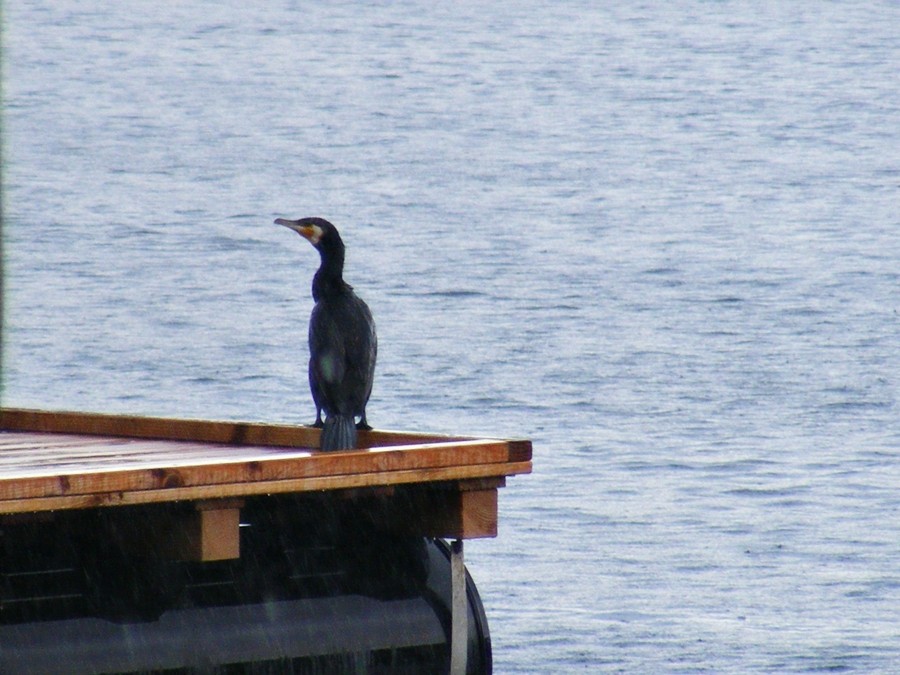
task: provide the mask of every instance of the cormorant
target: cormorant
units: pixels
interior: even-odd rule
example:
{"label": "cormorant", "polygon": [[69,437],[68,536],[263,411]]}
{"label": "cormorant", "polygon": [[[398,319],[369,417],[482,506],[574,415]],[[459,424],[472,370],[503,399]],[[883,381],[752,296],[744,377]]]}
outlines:
{"label": "cormorant", "polygon": [[[319,252],[321,261],[312,283],[312,295],[315,302],[309,325],[309,383],[316,410],[316,426],[323,426],[320,448],[324,451],[355,448],[357,429],[370,429],[366,419],[366,406],[372,389],[377,350],[375,325],[369,308],[343,279],[345,247],[336,227],[325,219],[310,217],[297,220],[277,218],[274,222],[292,229],[308,240]],[[322,411],[326,419],[322,423]],[[361,419],[355,424],[355,416]]]}

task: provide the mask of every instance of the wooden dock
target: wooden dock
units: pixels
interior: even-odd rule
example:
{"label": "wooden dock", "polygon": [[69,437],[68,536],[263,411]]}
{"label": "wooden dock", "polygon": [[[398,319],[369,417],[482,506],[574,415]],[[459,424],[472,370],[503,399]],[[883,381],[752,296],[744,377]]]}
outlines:
{"label": "wooden dock", "polygon": [[320,430],[310,427],[220,421],[190,420],[0,408],[0,518],[48,517],[71,510],[180,503],[191,507],[173,524],[178,558],[209,560],[238,557],[240,509],[244,499],[267,495],[329,491],[335,495],[367,496],[378,501],[387,526],[422,535],[460,539],[496,536],[498,519],[497,491],[509,476],[531,472],[531,445],[530,441],[443,436],[434,434],[384,431],[360,431],[359,450],[327,453],[317,451]]}
{"label": "wooden dock", "polygon": [[[0,409],[0,528],[3,534],[0,576],[0,669],[4,672],[136,672],[189,665],[192,655],[228,664],[300,659],[308,665],[337,657],[342,672],[374,659],[430,659],[431,666],[454,674],[489,672],[491,659],[486,617],[463,565],[463,540],[498,535],[498,492],[508,477],[531,472],[532,446],[526,441],[373,430],[360,432],[358,450],[320,453],[318,429],[302,426],[9,409]],[[441,539],[450,539],[446,580],[439,575]],[[341,638],[330,647],[314,636],[317,630]],[[365,604],[366,612],[346,613],[346,603]],[[277,620],[277,612],[300,611],[292,621]],[[241,597],[240,620],[235,624],[233,603]],[[440,622],[443,610],[452,617],[449,628]],[[291,635],[276,646],[272,638],[283,633]],[[266,635],[259,640],[233,636]]]}

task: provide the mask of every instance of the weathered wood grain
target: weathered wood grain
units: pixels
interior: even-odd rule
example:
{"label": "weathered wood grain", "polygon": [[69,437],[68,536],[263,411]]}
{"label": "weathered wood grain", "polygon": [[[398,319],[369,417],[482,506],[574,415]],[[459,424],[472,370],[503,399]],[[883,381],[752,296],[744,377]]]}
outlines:
{"label": "weathered wood grain", "polygon": [[[40,431],[72,434],[179,440],[226,444],[318,448],[320,430],[309,426],[280,425],[260,423],[187,419],[155,418],[138,416],[60,411],[47,411],[5,408],[0,410],[0,429],[12,431]],[[461,437],[424,433],[384,430],[359,431],[358,440],[362,448],[458,440],[465,440]]]}
{"label": "weathered wood grain", "polygon": [[[112,415],[1,409],[0,414],[0,514],[218,499],[307,491],[388,488],[392,486],[449,482],[457,487],[434,503],[422,503],[422,508],[434,514],[430,528],[461,536],[493,536],[496,532],[496,489],[508,476],[531,472],[531,445],[529,441],[454,437],[391,431],[360,432],[363,449],[330,453],[317,452],[319,430],[308,427],[197,420],[180,420]],[[203,544],[203,532],[231,532],[235,512],[196,516],[200,534],[193,539]],[[233,554],[233,540],[221,552],[198,552],[201,557]]]}

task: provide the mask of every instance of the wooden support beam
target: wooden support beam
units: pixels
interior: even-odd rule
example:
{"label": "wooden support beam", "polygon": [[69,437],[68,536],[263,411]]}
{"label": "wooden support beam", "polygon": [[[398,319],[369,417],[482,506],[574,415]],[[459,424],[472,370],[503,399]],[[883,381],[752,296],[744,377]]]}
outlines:
{"label": "wooden support beam", "polygon": [[[451,539],[467,539],[493,537],[497,536],[498,510],[497,480],[479,489],[461,489],[457,483],[442,483],[435,487],[418,485],[398,486],[393,498],[383,499],[373,498],[377,503],[367,510],[375,515],[373,524],[386,529],[418,535]],[[482,485],[481,481],[477,481],[476,485]]]}
{"label": "wooden support beam", "polygon": [[193,510],[185,514],[180,521],[180,530],[172,534],[176,544],[175,554],[178,559],[189,561],[210,561],[240,558],[239,534],[240,518],[240,502],[215,500],[210,502],[197,502]]}
{"label": "wooden support beam", "polygon": [[[459,539],[463,539],[487,537],[496,537],[498,532],[497,528],[498,516],[498,493],[496,489],[473,491],[463,491],[458,493],[458,515],[455,515],[456,522],[450,522],[452,532],[442,536],[453,536]],[[455,516],[451,511],[450,516]]]}
{"label": "wooden support beam", "polygon": [[156,558],[195,562],[235,559],[240,557],[239,532],[241,500],[207,500],[177,506],[155,505],[108,512],[105,521],[105,536],[112,540],[115,546],[138,558]]}

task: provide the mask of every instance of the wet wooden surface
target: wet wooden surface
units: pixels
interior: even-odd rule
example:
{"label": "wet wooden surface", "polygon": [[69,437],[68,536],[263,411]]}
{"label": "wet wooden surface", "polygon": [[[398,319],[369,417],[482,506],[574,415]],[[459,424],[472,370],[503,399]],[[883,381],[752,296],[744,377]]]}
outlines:
{"label": "wet wooden surface", "polygon": [[463,520],[491,505],[491,494],[468,495],[472,481],[487,480],[499,486],[505,477],[531,472],[531,443],[523,440],[484,439],[384,431],[360,432],[361,450],[322,453],[317,450],[319,431],[310,427],[3,409],[0,413],[0,514],[20,513],[162,502],[209,500],[317,490],[341,490],[417,484],[458,485]]}

